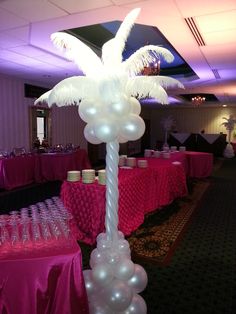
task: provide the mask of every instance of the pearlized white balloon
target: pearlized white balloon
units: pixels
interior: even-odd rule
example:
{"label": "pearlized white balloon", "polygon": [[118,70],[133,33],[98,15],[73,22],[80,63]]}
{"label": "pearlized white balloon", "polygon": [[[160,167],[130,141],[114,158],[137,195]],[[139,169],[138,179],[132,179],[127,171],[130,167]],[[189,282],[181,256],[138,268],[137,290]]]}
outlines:
{"label": "pearlized white balloon", "polygon": [[144,300],[140,295],[136,294],[133,297],[133,298],[129,307],[125,310],[121,312],[116,313],[118,314],[146,314],[147,312],[147,308],[146,304]]}
{"label": "pearlized white balloon", "polygon": [[122,311],[126,309],[130,304],[133,297],[133,289],[128,286],[126,282],[123,281],[118,279],[114,279],[110,284],[105,287],[101,294],[101,295],[103,299],[110,308],[115,311]]}
{"label": "pearlized white balloon", "polygon": [[117,139],[119,143],[124,143],[128,142],[128,139],[125,138],[119,135],[118,134],[118,138]]}
{"label": "pearlized white balloon", "polygon": [[113,141],[117,138],[119,130],[119,123],[115,120],[108,118],[102,118],[104,119],[100,119],[94,123],[94,128],[95,136],[100,140],[103,142],[107,143]]}
{"label": "pearlized white balloon", "polygon": [[127,280],[131,278],[131,277],[134,273],[134,264],[130,259],[124,258],[117,264],[116,265],[114,269],[114,276],[119,279],[122,280]]}
{"label": "pearlized white balloon", "polygon": [[83,275],[85,283],[86,290],[88,295],[91,295],[97,292],[97,287],[93,279],[92,274],[92,270],[84,270],[83,273]]}
{"label": "pearlized white balloon", "polygon": [[91,296],[89,299],[89,314],[115,314],[104,302],[99,295],[98,293],[97,295]]}
{"label": "pearlized white balloon", "polygon": [[131,108],[131,113],[138,115],[140,115],[141,111],[141,106],[139,101],[134,97],[130,97],[129,102],[130,100]]}
{"label": "pearlized white balloon", "polygon": [[145,128],[145,124],[142,118],[139,116],[132,114],[130,114],[127,118],[122,120],[120,126],[120,131],[119,135],[120,135],[125,138],[126,138],[131,141],[137,140],[138,139],[144,134]]}
{"label": "pearlized white balloon", "polygon": [[84,99],[86,100],[82,100],[79,106],[79,114],[82,120],[88,123],[92,122],[93,121],[98,117],[101,110],[101,106],[98,102],[97,100],[88,100]]}
{"label": "pearlized white balloon", "polygon": [[84,129],[84,135],[87,141],[93,144],[98,144],[102,143],[102,141],[96,137],[95,133],[94,132],[93,126],[89,124],[87,124]]}
{"label": "pearlized white balloon", "polygon": [[109,284],[112,281],[113,277],[113,272],[112,268],[109,264],[105,263],[101,263],[103,264],[96,264],[92,270],[92,276],[95,283],[101,286],[105,286]]}
{"label": "pearlized white balloon", "polygon": [[121,253],[129,253],[130,251],[130,247],[128,241],[124,239],[120,239],[119,241],[118,239],[118,251]]}
{"label": "pearlized white balloon", "polygon": [[127,97],[126,96],[122,96],[117,99],[116,99],[106,106],[106,111],[109,115],[113,115],[117,118],[121,118],[124,116],[125,116],[130,113],[131,107],[130,102],[129,102]]}
{"label": "pearlized white balloon", "polygon": [[110,240],[104,239],[100,239],[98,243],[97,242],[97,247],[100,252],[101,252],[110,248],[111,248],[112,243],[111,242]]}
{"label": "pearlized white balloon", "polygon": [[111,250],[107,251],[108,252],[104,253],[106,262],[108,263],[112,266],[116,265],[120,260],[120,256],[118,252],[114,251],[109,251]]}
{"label": "pearlized white balloon", "polygon": [[137,264],[135,264],[134,267],[134,273],[132,277],[128,280],[128,285],[133,288],[136,293],[140,293],[141,292],[146,288],[148,279],[147,276],[146,272],[142,266]]}
{"label": "pearlized white balloon", "polygon": [[103,232],[103,233],[98,234],[97,238],[96,239],[97,243],[98,241],[99,243],[100,239],[107,239],[107,234]]}
{"label": "pearlized white balloon", "polygon": [[104,262],[105,258],[104,257],[101,253],[96,247],[91,253],[90,258],[90,267],[92,268],[97,264]]}

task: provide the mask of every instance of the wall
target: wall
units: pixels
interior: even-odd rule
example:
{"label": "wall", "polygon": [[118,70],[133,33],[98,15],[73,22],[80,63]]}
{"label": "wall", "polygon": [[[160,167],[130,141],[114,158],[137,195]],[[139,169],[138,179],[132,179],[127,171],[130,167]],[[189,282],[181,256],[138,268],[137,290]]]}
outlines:
{"label": "wall", "polygon": [[150,109],[151,129],[151,147],[155,149],[156,141],[164,141],[164,132],[163,128],[161,124],[161,120],[166,117],[171,116],[175,119],[176,123],[176,128],[178,132],[189,133],[199,133],[203,128],[205,131],[205,133],[221,133],[219,132],[227,133],[225,127],[220,124],[226,120],[221,119],[224,117],[228,118],[231,113],[236,117],[236,107],[225,107],[197,108],[178,108],[168,107],[164,106],[166,107],[155,109]]}
{"label": "wall", "polygon": [[[30,147],[29,126],[29,106],[33,105],[34,99],[24,97],[24,83],[45,87],[37,83],[29,82],[6,76],[0,74],[0,149],[11,151],[13,147],[20,147],[24,146],[28,151]],[[87,143],[83,135],[84,123],[79,117],[77,107],[72,106],[64,108],[52,108],[52,140],[53,144],[62,143],[60,144],[73,143],[81,147],[87,149]]]}

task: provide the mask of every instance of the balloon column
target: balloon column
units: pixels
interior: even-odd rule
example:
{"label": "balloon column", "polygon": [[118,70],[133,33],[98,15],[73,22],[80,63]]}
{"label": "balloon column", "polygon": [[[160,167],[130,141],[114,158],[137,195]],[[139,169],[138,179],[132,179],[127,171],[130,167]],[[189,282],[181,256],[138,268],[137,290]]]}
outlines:
{"label": "balloon column", "polygon": [[160,76],[137,76],[145,66],[162,56],[168,62],[173,61],[173,56],[166,48],[150,45],[140,48],[126,60],[122,62],[122,54],[128,35],[141,9],[133,9],[125,18],[117,32],[115,37],[104,44],[102,48],[102,55],[101,59],[87,46],[75,37],[65,33],[53,33],[51,38],[56,47],[64,51],[69,59],[73,60],[85,74],[85,76],[77,76],[65,79],[59,83],[50,91],[41,96],[35,103],[46,101],[50,105],[64,106],[77,103],[79,107],[79,115],[87,124],[84,130],[84,134],[87,141],[93,144],[106,143],[106,202],[105,233],[99,234],[97,238],[97,247],[92,251],[90,259],[91,270],[84,270],[85,283],[88,295],[91,314],[119,313],[128,314],[145,314],[147,310],[145,302],[139,294],[147,286],[147,276],[145,270],[140,265],[134,264],[131,260],[129,243],[124,239],[124,235],[118,230],[118,176],[119,144],[139,139],[145,131],[145,125],[143,119],[139,116],[141,109],[138,99],[146,97],[153,97],[163,104],[168,103],[167,94],[164,88],[171,86],[184,87],[177,80]]}

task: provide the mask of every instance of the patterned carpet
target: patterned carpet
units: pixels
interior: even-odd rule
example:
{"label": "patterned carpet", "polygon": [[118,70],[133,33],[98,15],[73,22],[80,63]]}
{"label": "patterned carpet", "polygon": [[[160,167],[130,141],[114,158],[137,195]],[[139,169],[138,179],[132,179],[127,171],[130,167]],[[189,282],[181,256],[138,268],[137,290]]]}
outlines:
{"label": "patterned carpet", "polygon": [[160,209],[154,212],[145,217],[145,221],[128,239],[132,253],[132,258],[136,260],[147,260],[150,262],[165,266],[169,263],[174,252],[185,231],[191,220],[199,202],[210,183],[207,181],[195,181],[197,180],[191,182],[194,187],[193,192],[187,197],[178,200],[162,209]]}

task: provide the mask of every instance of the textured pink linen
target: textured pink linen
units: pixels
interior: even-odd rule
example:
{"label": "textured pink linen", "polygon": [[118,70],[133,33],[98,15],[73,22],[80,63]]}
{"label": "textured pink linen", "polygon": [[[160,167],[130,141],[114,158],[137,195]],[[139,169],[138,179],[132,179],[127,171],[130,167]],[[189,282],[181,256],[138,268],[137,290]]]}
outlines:
{"label": "textured pink linen", "polygon": [[185,154],[188,160],[189,169],[188,172],[188,176],[198,178],[204,178],[210,176],[212,172],[213,166],[213,155],[212,153],[198,152],[194,152],[186,151]]}
{"label": "textured pink linen", "polygon": [[56,153],[40,154],[36,157],[36,161],[35,178],[36,182],[53,181],[57,180],[62,181],[66,179],[67,175],[67,171],[74,170],[80,170],[90,168],[91,166],[86,150],[78,149],[77,151],[70,153]]}
{"label": "textured pink linen", "polygon": [[[119,169],[119,229],[126,235],[128,235],[142,224],[145,214],[154,210],[161,206],[169,204],[174,198],[184,196],[187,192],[185,174],[182,165],[175,166],[168,162],[163,161],[160,165],[156,166],[152,162],[148,168]],[[65,206],[73,215],[77,224],[79,232],[78,239],[86,243],[91,244],[95,243],[97,235],[104,231],[105,217],[105,186],[100,185],[96,182],[91,184],[85,184],[81,182],[70,182],[64,181],[61,188],[61,197]]]}
{"label": "textured pink linen", "polygon": [[0,159],[0,188],[6,189],[9,190],[22,186],[33,183],[35,178],[34,176],[35,164],[35,156],[33,155],[25,155],[23,156],[19,156],[7,158]]}
{"label": "textured pink linen", "polygon": [[14,255],[6,256],[0,254],[0,313],[9,314],[88,314],[88,303],[82,271],[81,258],[81,252],[79,247],[76,242],[68,244],[58,242],[57,246],[48,248],[39,249],[35,248],[27,252],[22,249]]}

